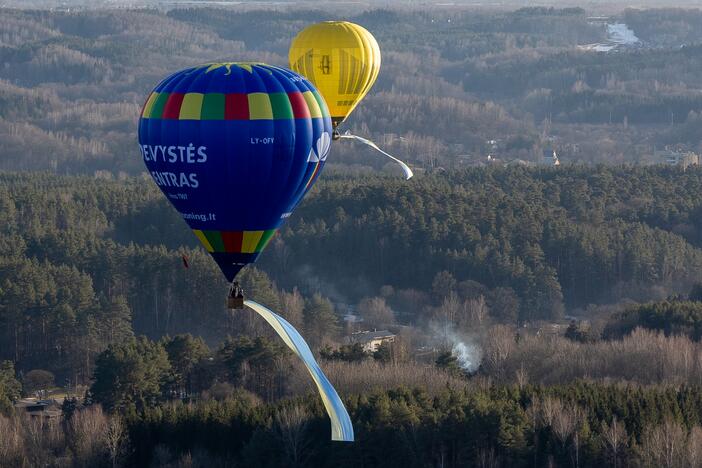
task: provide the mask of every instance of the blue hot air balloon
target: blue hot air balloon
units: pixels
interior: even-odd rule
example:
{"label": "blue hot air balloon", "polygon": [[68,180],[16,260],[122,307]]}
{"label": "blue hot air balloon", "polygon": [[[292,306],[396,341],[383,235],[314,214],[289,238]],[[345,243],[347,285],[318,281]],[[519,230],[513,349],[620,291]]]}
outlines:
{"label": "blue hot air balloon", "polygon": [[[148,97],[141,114],[138,131],[140,149],[146,166],[153,179],[184,219],[216,262],[230,282],[245,265],[254,262],[279,227],[292,212],[318,177],[330,149],[332,126],[327,106],[315,88],[303,77],[286,69],[257,63],[213,63],[180,71],[163,80]],[[297,331],[283,318],[264,307],[237,294],[233,284],[228,304],[237,308],[248,306],[264,318],[287,344],[303,361],[317,386],[332,423],[332,440],[354,441],[353,427],[343,403],[315,360],[309,348]]]}
{"label": "blue hot air balloon", "polygon": [[315,181],[323,166],[330,148],[332,129],[329,113],[324,100],[307,79],[287,69],[258,63],[232,63],[208,64],[179,71],[162,81],[149,96],[142,111],[138,129],[140,149],[146,166],[153,179],[184,219],[216,262],[230,282],[245,265],[254,262],[279,227],[292,212]]}

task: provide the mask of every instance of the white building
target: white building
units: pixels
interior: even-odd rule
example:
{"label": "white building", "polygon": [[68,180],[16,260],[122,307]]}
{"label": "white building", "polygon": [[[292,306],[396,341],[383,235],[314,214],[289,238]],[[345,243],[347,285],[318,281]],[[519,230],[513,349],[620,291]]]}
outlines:
{"label": "white building", "polygon": [[662,164],[675,165],[681,165],[685,167],[692,165],[696,165],[700,163],[700,156],[694,152],[688,151],[678,151],[673,149],[665,148],[667,149],[654,151],[654,157],[655,161]]}
{"label": "white building", "polygon": [[365,352],[375,352],[384,343],[391,343],[395,342],[396,335],[386,330],[379,331],[363,331],[354,333],[348,337],[350,344],[360,343],[362,345]]}

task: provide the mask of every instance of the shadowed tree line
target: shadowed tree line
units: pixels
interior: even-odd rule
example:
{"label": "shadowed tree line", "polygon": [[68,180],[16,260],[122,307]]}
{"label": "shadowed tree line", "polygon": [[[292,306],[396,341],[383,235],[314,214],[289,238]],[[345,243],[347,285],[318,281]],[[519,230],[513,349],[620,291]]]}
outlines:
{"label": "shadowed tree line", "polygon": [[356,440],[352,445],[329,442],[330,425],[316,396],[265,404],[241,391],[224,400],[151,406],[143,411],[122,416],[104,413],[97,405],[80,406],[66,415],[64,420],[41,424],[39,419],[25,420],[20,416],[0,417],[2,459],[14,466],[45,464],[52,466],[287,466],[414,466],[584,466],[702,466],[700,448],[702,437],[699,416],[702,412],[702,395],[698,387],[643,387],[576,383],[565,386],[474,386],[461,390],[447,388],[434,396],[418,388],[402,388],[350,397],[345,400],[355,426]]}

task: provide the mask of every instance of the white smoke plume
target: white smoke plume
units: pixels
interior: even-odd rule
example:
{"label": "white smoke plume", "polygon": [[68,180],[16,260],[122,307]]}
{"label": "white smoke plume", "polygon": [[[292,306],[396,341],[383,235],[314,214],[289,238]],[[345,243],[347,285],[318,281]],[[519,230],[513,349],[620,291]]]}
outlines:
{"label": "white smoke plume", "polygon": [[461,368],[468,373],[473,373],[478,370],[482,357],[482,350],[478,345],[472,342],[456,341],[452,347],[452,354],[456,357]]}
{"label": "white smoke plume", "polygon": [[446,323],[440,325],[436,322],[432,322],[430,328],[435,340],[444,348],[450,348],[452,353],[457,359],[459,365],[466,373],[473,373],[477,371],[482,361],[482,349],[476,338],[469,336],[463,336],[455,331],[455,327]]}

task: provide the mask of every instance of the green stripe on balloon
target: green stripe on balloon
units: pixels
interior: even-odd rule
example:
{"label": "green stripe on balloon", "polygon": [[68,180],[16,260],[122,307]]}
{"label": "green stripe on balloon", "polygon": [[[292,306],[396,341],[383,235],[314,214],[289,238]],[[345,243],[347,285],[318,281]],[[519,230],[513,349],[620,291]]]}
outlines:
{"label": "green stripe on balloon", "polygon": [[167,101],[170,96],[170,93],[164,92],[159,94],[154,103],[151,110],[150,117],[153,118],[161,118]]}
{"label": "green stripe on balloon", "polygon": [[210,244],[213,248],[215,252],[225,252],[225,248],[223,240],[220,231],[203,231]]}
{"label": "green stripe on balloon", "polygon": [[201,120],[223,120],[225,115],[225,95],[221,93],[209,93],[204,95],[201,116]]}
{"label": "green stripe on balloon", "polygon": [[326,102],[322,97],[317,91],[313,91],[312,93],[314,96],[321,110],[323,117],[328,117],[330,116],[328,108],[326,104]]}
{"label": "green stripe on balloon", "polygon": [[270,93],[269,97],[273,111],[273,119],[293,119],[293,110],[288,95],[285,93]]}
{"label": "green stripe on balloon", "polygon": [[272,238],[274,235],[276,231],[276,229],[272,229],[270,230],[266,230],[262,236],[255,250],[255,252],[261,252]]}

